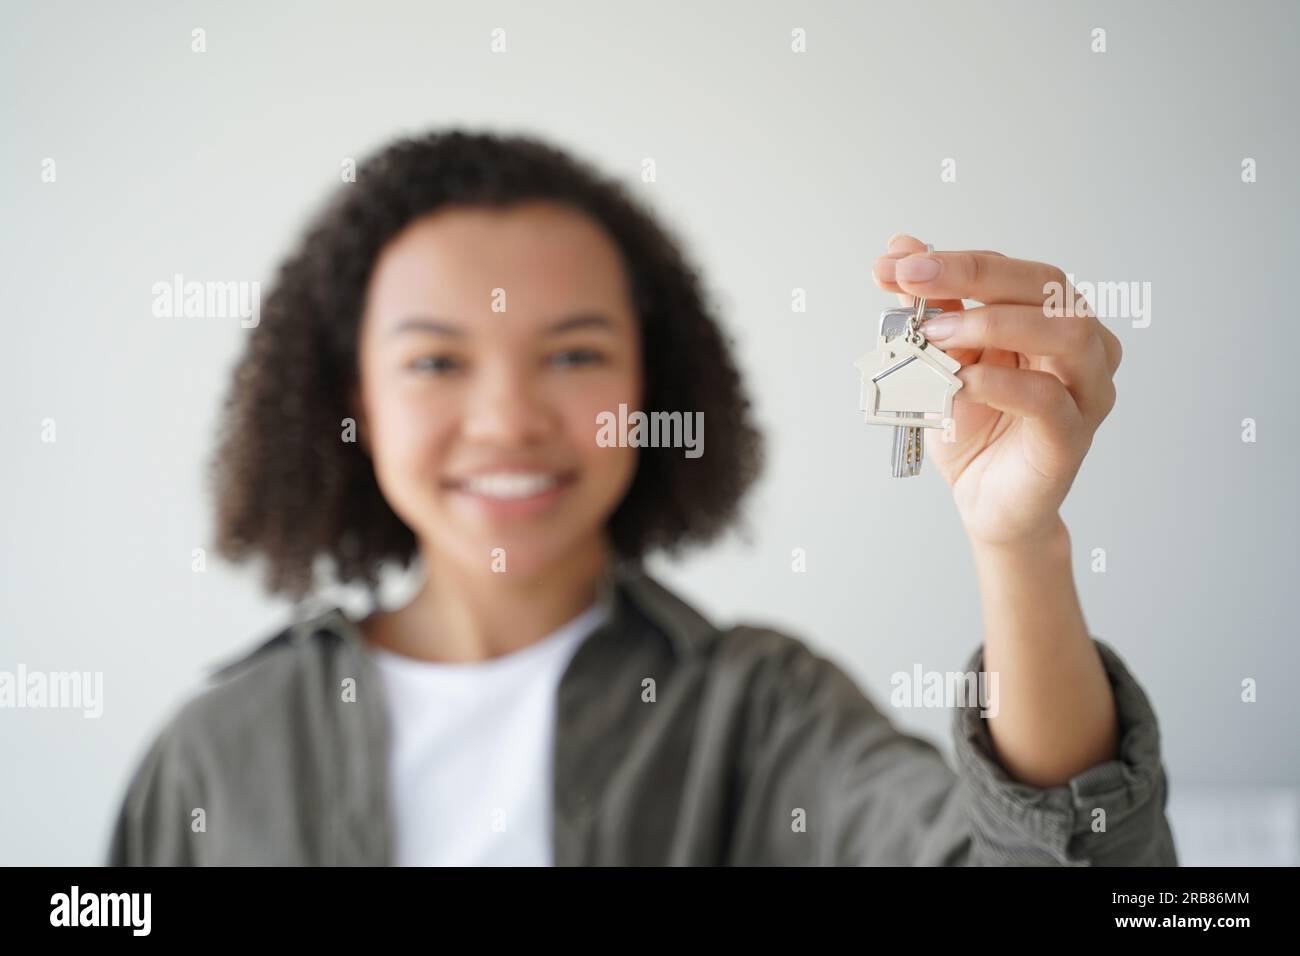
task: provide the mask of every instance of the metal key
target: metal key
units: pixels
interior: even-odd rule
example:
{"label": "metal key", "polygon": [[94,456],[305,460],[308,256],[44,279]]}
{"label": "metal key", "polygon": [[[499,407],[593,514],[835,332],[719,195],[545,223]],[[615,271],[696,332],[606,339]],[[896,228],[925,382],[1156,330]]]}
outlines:
{"label": "metal key", "polygon": [[[925,297],[917,297],[914,307],[888,309],[882,313],[876,348],[859,357],[854,363],[861,375],[861,396],[859,407],[865,411],[865,421],[871,424],[890,425],[893,431],[891,474],[895,477],[910,477],[920,473],[924,455],[923,428],[945,427],[944,423],[951,420],[953,397],[963,384],[956,374],[961,365],[940,348],[927,342],[922,323],[942,313],[938,308],[927,309]],[[904,424],[891,425],[898,419]]]}
{"label": "metal key", "polygon": [[[924,439],[921,428],[912,426],[893,426],[891,468],[892,477],[911,477],[920,473],[924,455]],[[908,332],[919,332],[921,323],[926,316],[926,297],[918,297],[916,301],[916,312],[908,322]],[[898,417],[920,416],[921,412],[911,411],[894,413]],[[933,251],[933,246],[927,246],[927,251]]]}
{"label": "metal key", "polygon": [[[891,463],[892,477],[910,477],[920,473],[924,455],[924,437],[920,428],[909,426],[894,426],[893,431],[892,456]],[[916,311],[908,326],[908,333],[919,333],[920,326],[926,317],[926,297],[915,298]],[[901,417],[917,416],[922,413],[913,411],[896,413]],[[926,244],[927,253],[933,252],[934,248],[932,244]]]}

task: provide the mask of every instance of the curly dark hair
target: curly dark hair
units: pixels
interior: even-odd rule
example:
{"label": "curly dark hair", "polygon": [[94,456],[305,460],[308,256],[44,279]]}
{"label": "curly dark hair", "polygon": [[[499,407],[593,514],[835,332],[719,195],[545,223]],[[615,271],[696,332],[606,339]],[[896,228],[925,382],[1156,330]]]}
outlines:
{"label": "curly dark hair", "polygon": [[736,521],[741,498],[761,470],[763,447],[726,340],[706,303],[700,280],[673,238],[620,186],[584,162],[536,138],[451,129],[397,140],[359,165],[355,183],[344,184],[307,227],[295,251],[283,262],[236,368],[224,403],[211,475],[217,501],[216,548],[234,563],[259,555],[266,559],[265,590],[301,599],[315,589],[317,558],[328,558],[339,583],[364,583],[374,597],[386,561],[408,567],[418,552],[415,534],[388,506],[361,443],[340,441],[342,420],[355,414],[348,401],[358,377],[358,331],[370,276],[382,249],[412,221],[448,206],[504,207],[530,200],[549,200],[575,207],[603,226],[620,250],[641,332],[644,373],[644,411],[702,411],[709,428],[708,453],[692,460],[671,449],[641,448],[634,480],[608,523],[613,551],[620,560],[638,561],[653,548],[675,554],[683,544],[709,542]]}

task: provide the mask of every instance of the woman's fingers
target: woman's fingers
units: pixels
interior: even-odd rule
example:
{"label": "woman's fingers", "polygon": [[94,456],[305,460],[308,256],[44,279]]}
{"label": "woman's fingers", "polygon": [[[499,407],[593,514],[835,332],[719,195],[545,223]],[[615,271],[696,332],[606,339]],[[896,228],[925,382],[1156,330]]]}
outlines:
{"label": "woman's fingers", "polygon": [[[1108,414],[1115,401],[1114,375],[1123,357],[1120,342],[1074,294],[1067,277],[1058,267],[1033,261],[1012,259],[992,250],[926,252],[922,241],[904,233],[890,238],[887,252],[873,264],[874,279],[881,288],[897,293],[901,303],[910,304],[918,294],[945,311],[945,315],[924,325],[927,337],[963,363],[976,359],[986,349],[1038,358],[1039,372],[1054,374],[1083,417],[1098,422]],[[1084,305],[1083,314],[1056,314],[1052,301],[1073,303],[1075,313]],[[970,299],[989,304],[965,309],[961,299]]]}
{"label": "woman's fingers", "polygon": [[[1093,316],[1044,317],[1042,309],[1032,306],[994,305],[940,316],[924,324],[922,329],[927,339],[946,351],[961,348],[998,349],[1048,360],[1049,371],[1057,376],[1087,418],[1099,422],[1113,409],[1115,394],[1112,376],[1118,361],[1118,340]],[[1114,354],[1108,340],[1114,340]]]}
{"label": "woman's fingers", "polygon": [[[884,258],[891,259],[901,258],[914,253],[927,251],[925,244],[918,239],[909,235],[900,233],[891,237],[887,244],[888,252]],[[909,306],[914,304],[915,297],[902,291],[891,279],[882,281],[882,273],[873,267],[873,278],[882,289],[896,293],[900,305]],[[949,311],[960,311],[963,307],[961,300],[952,300],[928,302],[926,307],[934,307]]]}
{"label": "woman's fingers", "polygon": [[988,251],[928,252],[906,253],[901,251],[888,253],[876,260],[872,270],[878,284],[891,291],[938,300],[973,299],[982,302],[1032,305],[1041,308],[1048,299],[1054,282],[1060,296],[1069,289],[1068,279],[1058,267],[1047,264],[1010,258]]}
{"label": "woman's fingers", "polygon": [[1031,355],[1053,356],[1068,359],[1083,358],[1099,334],[1100,325],[1095,318],[1079,316],[1046,318],[1041,307],[1014,305],[993,305],[968,309],[958,313],[944,313],[921,326],[927,338],[946,350],[950,347],[995,347]]}
{"label": "woman's fingers", "polygon": [[[915,301],[915,294],[903,290],[896,280],[894,271],[898,261],[911,255],[925,252],[925,245],[918,240],[910,236],[899,234],[890,239],[887,253],[878,258],[873,266],[873,277],[879,287],[884,290],[896,293],[900,304],[909,305]],[[928,306],[940,308],[946,311],[959,311],[964,307],[960,298],[938,299],[928,297]],[[1001,256],[1001,254],[990,250],[970,250],[971,252],[989,256]]]}
{"label": "woman's fingers", "polygon": [[[924,242],[908,234],[898,233],[891,237],[887,244],[887,252],[884,258],[893,260],[927,250]],[[882,289],[896,293],[900,305],[914,305],[915,297],[902,291],[891,277],[885,280],[880,271],[873,268],[873,278]],[[964,307],[960,299],[929,301],[927,307],[939,308],[946,311],[959,311]]]}
{"label": "woman's fingers", "polygon": [[1122,362],[1122,347],[1120,341],[1116,335],[1103,325],[1098,325],[1106,355],[1109,372],[1111,376],[1115,374]]}
{"label": "woman's fingers", "polygon": [[[902,233],[891,236],[887,243],[887,253],[896,253],[909,254],[927,251],[925,243],[915,237]],[[984,255],[1004,257],[1001,253],[990,250],[962,250],[970,252],[977,252]]]}
{"label": "woman's fingers", "polygon": [[963,367],[957,374],[964,384],[956,396],[964,402],[976,402],[1025,419],[1035,426],[1034,433],[1052,445],[1068,447],[1079,437],[1089,434],[1078,406],[1059,378],[1049,372],[1024,368],[1014,368],[983,363]]}

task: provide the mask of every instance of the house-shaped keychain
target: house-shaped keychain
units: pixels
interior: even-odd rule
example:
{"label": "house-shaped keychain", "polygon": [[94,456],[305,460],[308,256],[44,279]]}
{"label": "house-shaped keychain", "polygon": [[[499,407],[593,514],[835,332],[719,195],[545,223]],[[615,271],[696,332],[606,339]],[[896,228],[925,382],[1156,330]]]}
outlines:
{"label": "house-shaped keychain", "polygon": [[[854,363],[861,373],[861,406],[867,423],[896,426],[943,427],[944,420],[951,418],[954,395],[964,384],[954,373],[960,369],[961,364],[934,345],[915,345],[907,340],[907,323],[914,310],[904,308],[887,310],[882,315],[877,348],[858,358]],[[940,314],[940,309],[927,310],[926,319]]]}

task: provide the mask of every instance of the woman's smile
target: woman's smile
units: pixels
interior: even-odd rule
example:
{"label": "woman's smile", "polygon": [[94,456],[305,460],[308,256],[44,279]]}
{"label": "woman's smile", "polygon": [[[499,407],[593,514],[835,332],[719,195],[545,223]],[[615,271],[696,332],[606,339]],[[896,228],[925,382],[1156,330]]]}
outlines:
{"label": "woman's smile", "polygon": [[577,473],[571,470],[555,471],[507,469],[492,469],[459,478],[449,479],[442,484],[461,505],[493,520],[504,520],[535,516],[553,509],[577,481]]}

